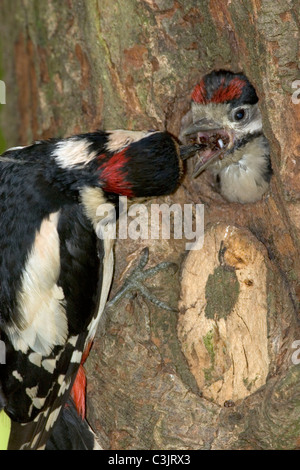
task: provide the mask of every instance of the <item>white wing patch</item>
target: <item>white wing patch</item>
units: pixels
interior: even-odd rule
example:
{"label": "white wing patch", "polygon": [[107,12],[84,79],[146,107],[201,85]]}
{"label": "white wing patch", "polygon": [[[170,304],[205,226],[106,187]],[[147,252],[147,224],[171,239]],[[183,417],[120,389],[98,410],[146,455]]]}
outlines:
{"label": "white wing patch", "polygon": [[62,168],[68,168],[72,167],[76,165],[84,165],[88,163],[93,160],[96,156],[96,152],[92,152],[89,150],[90,142],[86,139],[73,137],[68,139],[60,141],[55,145],[55,149],[52,154],[53,157],[55,157],[57,164]]}
{"label": "white wing patch", "polygon": [[74,363],[78,363],[80,364],[82,356],[82,351],[74,350],[74,351],[70,360],[70,362]]}
{"label": "white wing patch", "polygon": [[[21,289],[17,297],[19,316],[19,324],[8,327],[7,332],[15,349],[26,353],[29,347],[35,352],[46,356],[50,354],[54,346],[64,344],[67,338],[68,331],[66,315],[64,305],[64,297],[62,289],[56,285],[60,272],[59,238],[57,228],[59,212],[52,214],[42,222],[40,230],[36,235],[34,244],[27,260],[22,278]],[[32,363],[36,363],[37,357],[31,356]]]}
{"label": "white wing patch", "polygon": [[42,360],[42,356],[40,354],[36,353],[33,353],[29,354],[28,358],[31,363],[39,367],[41,367]]}
{"label": "white wing patch", "polygon": [[57,358],[53,359],[47,359],[43,360],[41,364],[44,369],[50,373],[53,373],[55,369],[57,360]]}
{"label": "white wing patch", "polygon": [[22,383],[23,382],[23,378],[20,373],[16,370],[12,372],[12,376],[16,378],[18,381]]}
{"label": "white wing patch", "polygon": [[108,140],[106,147],[107,150],[113,152],[119,151],[126,147],[132,143],[140,140],[144,138],[149,135],[153,134],[155,132],[143,131],[138,131],[116,130],[108,131],[109,135]]}
{"label": "white wing patch", "polygon": [[61,408],[62,407],[60,407],[51,412],[51,413],[48,419],[45,427],[46,431],[48,431],[52,428],[56,421],[60,412]]}

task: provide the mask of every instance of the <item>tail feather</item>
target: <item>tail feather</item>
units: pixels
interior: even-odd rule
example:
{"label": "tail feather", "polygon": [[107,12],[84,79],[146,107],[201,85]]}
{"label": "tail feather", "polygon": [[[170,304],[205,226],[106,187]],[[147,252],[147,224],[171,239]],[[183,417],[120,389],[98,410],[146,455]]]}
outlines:
{"label": "tail feather", "polygon": [[92,341],[90,341],[84,351],[82,356],[81,363],[79,368],[72,388],[71,395],[72,398],[77,411],[83,420],[85,418],[86,408],[86,378],[85,371],[83,365],[87,358],[89,354],[92,345]]}
{"label": "tail feather", "polygon": [[61,413],[53,429],[51,436],[47,442],[45,450],[102,450],[101,447],[96,440],[95,435],[85,419],[82,419],[77,412],[76,407],[72,399],[70,398]]}
{"label": "tail feather", "polygon": [[86,407],[85,405],[86,401],[86,377],[84,369],[82,365],[80,365],[80,366],[77,373],[75,381],[72,388],[71,395],[72,398],[75,406],[79,415],[80,415],[81,419],[85,419]]}

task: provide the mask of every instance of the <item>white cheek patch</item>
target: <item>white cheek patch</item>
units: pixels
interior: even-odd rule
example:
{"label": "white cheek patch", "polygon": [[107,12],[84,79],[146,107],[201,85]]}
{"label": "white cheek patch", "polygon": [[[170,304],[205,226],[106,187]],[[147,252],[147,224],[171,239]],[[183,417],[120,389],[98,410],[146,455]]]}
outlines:
{"label": "white cheek patch", "polygon": [[144,138],[149,135],[153,134],[155,132],[142,131],[138,131],[116,130],[108,131],[109,135],[108,140],[106,147],[107,150],[113,152],[119,151],[131,144],[131,143],[136,142]]}
{"label": "white cheek patch", "polygon": [[[14,324],[7,328],[7,332],[15,349],[26,353],[30,347],[34,353],[38,353],[44,356],[50,354],[54,346],[64,344],[67,338],[68,331],[67,320],[64,305],[64,297],[62,289],[57,284],[60,272],[59,236],[57,230],[59,212],[52,214],[42,222],[40,230],[36,235],[32,249],[29,254],[21,280],[21,289],[17,296],[18,312],[18,325]],[[37,364],[38,357],[31,354],[31,361]]]}
{"label": "white cheek patch", "polygon": [[257,115],[255,119],[251,120],[248,125],[244,127],[243,132],[244,133],[250,133],[260,132],[262,129],[262,119],[260,114],[258,115]]}
{"label": "white cheek patch", "polygon": [[52,153],[52,155],[56,160],[57,164],[62,168],[66,169],[78,165],[85,165],[92,161],[96,156],[96,152],[92,152],[89,150],[90,146],[90,142],[86,139],[73,137],[59,142],[55,145],[55,149]]}

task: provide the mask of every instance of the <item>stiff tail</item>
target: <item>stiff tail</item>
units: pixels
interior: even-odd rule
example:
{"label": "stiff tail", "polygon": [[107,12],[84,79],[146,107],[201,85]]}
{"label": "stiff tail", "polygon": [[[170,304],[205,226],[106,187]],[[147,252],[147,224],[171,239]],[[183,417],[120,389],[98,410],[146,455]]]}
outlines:
{"label": "stiff tail", "polygon": [[78,413],[73,401],[70,397],[60,414],[60,415],[55,425],[52,433],[46,445],[45,450],[102,450],[100,446],[96,440],[94,432],[91,429],[86,420],[81,418]]}

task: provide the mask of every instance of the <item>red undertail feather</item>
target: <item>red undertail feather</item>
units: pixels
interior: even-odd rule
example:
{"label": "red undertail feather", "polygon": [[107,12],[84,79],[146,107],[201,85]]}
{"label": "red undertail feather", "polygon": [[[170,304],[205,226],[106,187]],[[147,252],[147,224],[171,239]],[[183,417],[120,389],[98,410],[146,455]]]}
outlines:
{"label": "red undertail feather", "polygon": [[71,392],[71,396],[73,399],[76,408],[79,415],[84,419],[86,414],[86,378],[85,371],[83,365],[87,357],[88,357],[92,342],[90,343],[84,352],[82,357],[81,364],[79,367],[76,378],[74,382],[73,387]]}
{"label": "red undertail feather", "polygon": [[78,413],[81,417],[83,419],[85,418],[86,410],[86,377],[84,369],[82,365],[80,365],[79,368],[72,390],[71,395]]}

